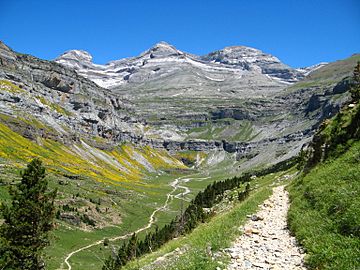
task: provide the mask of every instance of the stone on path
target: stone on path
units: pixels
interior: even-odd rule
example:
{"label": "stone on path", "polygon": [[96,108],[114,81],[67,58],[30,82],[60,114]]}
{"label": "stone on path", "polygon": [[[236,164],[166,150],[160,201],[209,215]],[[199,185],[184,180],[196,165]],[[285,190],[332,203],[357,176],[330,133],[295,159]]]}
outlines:
{"label": "stone on path", "polygon": [[231,248],[226,249],[230,256],[231,261],[227,269],[230,270],[255,269],[264,270],[302,270],[306,269],[303,264],[305,255],[297,245],[295,238],[291,236],[287,228],[286,216],[289,206],[288,192],[284,190],[284,186],[274,187],[272,196],[263,203],[260,207],[260,211],[254,215],[248,216],[249,220],[242,229],[243,233],[233,244]]}

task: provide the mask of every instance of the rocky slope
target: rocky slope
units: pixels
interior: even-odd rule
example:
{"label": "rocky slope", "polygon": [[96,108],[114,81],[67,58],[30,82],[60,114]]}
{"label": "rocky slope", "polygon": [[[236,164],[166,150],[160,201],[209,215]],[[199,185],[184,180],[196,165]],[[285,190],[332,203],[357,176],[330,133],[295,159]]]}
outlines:
{"label": "rocky slope", "polygon": [[[273,56],[262,52],[256,49],[242,46],[234,47],[228,47],[204,56],[198,56],[183,52],[177,49],[173,46],[165,42],[161,42],[156,44],[150,49],[135,57],[112,61],[104,65],[93,64],[91,55],[88,52],[80,50],[72,50],[64,53],[55,60],[57,62],[75,69],[80,74],[92,80],[101,86],[108,88],[113,88],[128,83],[139,83],[146,82],[169,76],[174,73],[189,70],[197,70],[200,74],[195,74],[198,80],[223,82],[226,78],[228,73],[239,76],[252,78],[257,77],[253,82],[262,81],[266,84],[272,84],[273,79],[280,82],[289,83],[297,81],[304,77],[305,71],[294,69],[280,62],[280,60]],[[186,81],[181,82],[186,85]]]}
{"label": "rocky slope", "polygon": [[[8,116],[1,119],[13,128],[26,136],[34,139],[37,135],[50,137],[60,140],[64,137],[64,142],[72,136],[83,136],[87,137],[98,136],[106,138],[114,138],[121,132],[130,132],[135,133],[141,130],[141,125],[137,119],[131,117],[131,106],[125,102],[117,94],[111,94],[91,81],[86,79],[70,69],[65,68],[57,63],[41,60],[31,56],[16,53],[1,42],[0,47],[0,76],[1,82],[0,101],[0,114]],[[37,123],[44,128],[37,128],[35,124],[29,126],[29,122]],[[15,118],[22,121],[10,121],[8,117]]]}
{"label": "rocky slope", "polygon": [[[134,105],[134,114],[148,124],[141,137],[135,137],[128,133],[126,138],[134,141],[151,140],[154,144],[167,140],[166,147],[176,149],[235,149],[235,152],[244,152],[240,149],[260,148],[274,141],[278,145],[296,140],[300,141],[297,146],[308,140],[312,130],[324,119],[334,114],[346,99],[346,85],[339,81],[352,73],[349,63],[355,63],[357,56],[327,65],[323,63],[308,68],[294,69],[284,64],[277,58],[253,48],[241,46],[228,47],[204,56],[197,56],[183,52],[162,41],[138,56],[110,62],[105,65],[97,65],[92,63],[90,54],[83,51],[68,51],[54,61],[77,70],[76,72],[131,101]],[[333,77],[330,81],[325,73],[334,66]],[[254,156],[260,152],[251,152]],[[284,149],[278,152],[288,152]],[[345,68],[340,72],[343,64]]]}
{"label": "rocky slope", "polygon": [[[299,70],[293,69],[280,62],[277,58],[252,48],[244,47],[231,47],[203,56],[196,56],[178,50],[169,44],[162,42],[136,57],[114,61],[104,65],[93,64],[90,54],[84,51],[68,51],[53,62],[41,60],[31,56],[16,53],[2,43],[0,47],[0,77],[2,85],[0,109],[2,120],[14,130],[32,139],[46,136],[66,143],[86,136],[94,145],[105,148],[124,141],[175,151],[187,150],[204,151],[224,151],[235,154],[236,160],[252,158],[251,164],[272,162],[286,158],[296,153],[304,142],[308,141],[314,129],[323,118],[331,116],[346,99],[346,84],[340,81],[351,73],[351,64],[355,59],[346,60],[346,67],[340,75],[338,69],[345,61],[314,68]],[[332,78],[326,78],[326,70],[333,67],[336,71]],[[99,146],[99,140],[91,140],[93,136],[105,139]]]}

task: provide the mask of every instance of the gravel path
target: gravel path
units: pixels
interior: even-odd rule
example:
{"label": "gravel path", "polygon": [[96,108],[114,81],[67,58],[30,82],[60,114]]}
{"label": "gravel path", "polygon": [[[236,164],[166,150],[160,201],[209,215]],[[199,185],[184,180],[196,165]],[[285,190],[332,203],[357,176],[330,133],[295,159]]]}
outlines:
{"label": "gravel path", "polygon": [[282,269],[291,270],[301,270],[306,269],[303,264],[304,255],[301,249],[297,246],[295,238],[290,235],[287,226],[286,217],[289,206],[288,192],[284,190],[284,186],[280,186],[273,189],[273,195],[261,205],[261,210],[255,215],[249,216],[249,220],[242,229],[244,233],[236,240],[231,248],[225,249],[231,255],[231,262],[228,266],[227,270],[253,269],[270,270],[278,270]]}

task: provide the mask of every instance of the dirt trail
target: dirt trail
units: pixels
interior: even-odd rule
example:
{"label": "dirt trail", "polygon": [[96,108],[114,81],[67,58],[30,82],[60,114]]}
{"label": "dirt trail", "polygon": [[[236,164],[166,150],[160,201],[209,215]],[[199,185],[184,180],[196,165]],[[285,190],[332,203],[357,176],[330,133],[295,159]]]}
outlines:
{"label": "dirt trail", "polygon": [[291,236],[287,227],[286,217],[289,206],[289,200],[288,195],[283,186],[274,187],[272,196],[261,205],[261,210],[257,213],[249,217],[249,220],[242,229],[244,233],[236,240],[231,248],[225,249],[231,255],[231,261],[227,269],[230,270],[250,269],[263,270],[302,270],[306,269],[303,264],[304,254],[297,244],[295,238]]}
{"label": "dirt trail", "polygon": [[[187,182],[191,179],[198,179],[196,178],[191,178],[184,176],[175,179],[170,185],[173,189],[166,195],[166,199],[165,203],[161,206],[155,209],[150,216],[147,224],[135,231],[120,236],[114,237],[109,239],[109,241],[113,241],[125,239],[130,237],[134,233],[138,233],[150,228],[154,224],[155,220],[155,214],[161,210],[165,210],[174,196],[173,194],[176,190],[180,188],[186,191],[175,196],[176,198],[181,199],[179,195],[183,196],[191,192],[189,188],[179,185],[183,182]],[[72,267],[69,261],[72,256],[80,252],[88,249],[95,246],[103,243],[103,239],[95,242],[86,246],[80,248],[69,253],[64,260],[64,261],[59,269],[63,269],[72,270]],[[64,263],[66,264],[67,268],[63,268]],[[198,178],[201,179],[203,178]]]}

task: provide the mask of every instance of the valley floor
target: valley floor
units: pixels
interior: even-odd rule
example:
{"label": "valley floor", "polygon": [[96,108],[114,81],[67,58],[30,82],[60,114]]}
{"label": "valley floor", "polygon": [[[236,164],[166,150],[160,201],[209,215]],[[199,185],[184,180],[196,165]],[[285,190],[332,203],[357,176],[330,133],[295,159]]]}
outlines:
{"label": "valley floor", "polygon": [[[133,232],[130,232],[126,234],[108,239],[111,243],[112,242],[120,240],[124,240],[130,237],[134,233],[138,234],[141,232],[151,228],[151,226],[156,222],[155,216],[157,212],[166,210],[170,202],[175,198],[183,197],[190,192],[190,189],[186,187],[180,185],[183,181],[187,181],[191,179],[184,176],[175,179],[170,185],[173,189],[168,193],[166,195],[166,200],[163,205],[155,209],[150,215],[148,223],[142,227]],[[66,269],[71,270],[72,266],[70,262],[71,257],[82,251],[87,250],[95,246],[102,245],[104,241],[103,239],[95,242],[91,244],[84,246],[69,253],[66,257],[64,261],[61,266],[61,269]],[[184,189],[184,192],[174,195],[174,193],[179,189]],[[64,263],[66,264],[66,268],[64,268]]]}

